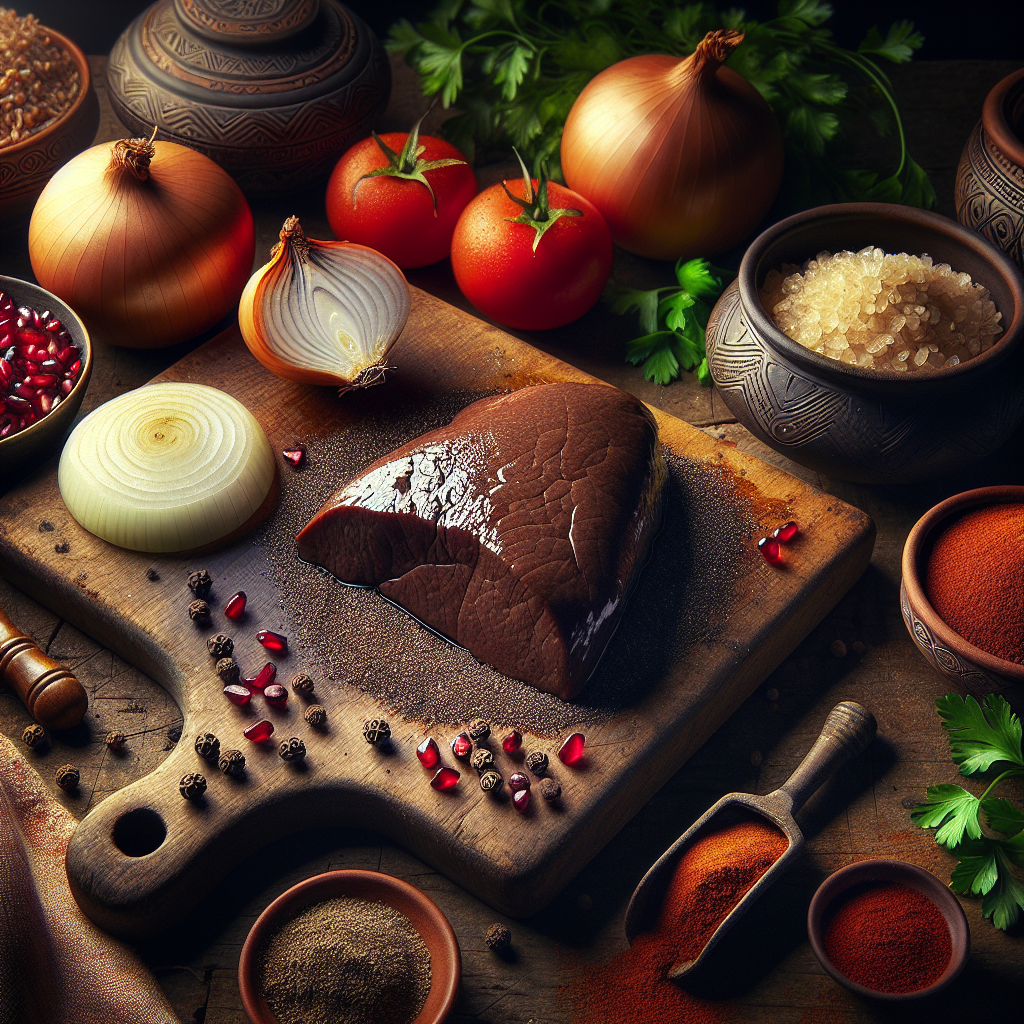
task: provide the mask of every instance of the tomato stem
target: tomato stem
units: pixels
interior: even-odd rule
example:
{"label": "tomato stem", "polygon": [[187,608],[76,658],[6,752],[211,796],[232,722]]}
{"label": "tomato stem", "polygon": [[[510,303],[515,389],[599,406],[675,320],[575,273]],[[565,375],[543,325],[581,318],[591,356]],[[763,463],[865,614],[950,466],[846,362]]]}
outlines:
{"label": "tomato stem", "polygon": [[536,193],[526,167],[518,150],[514,150],[521,167],[523,176],[525,198],[519,198],[510,191],[504,179],[501,183],[505,194],[524,211],[516,217],[504,218],[509,222],[523,224],[533,228],[536,232],[532,248],[534,254],[545,232],[561,217],[583,217],[583,211],[572,208],[561,208],[551,209],[549,206],[547,170],[545,164],[541,166]]}

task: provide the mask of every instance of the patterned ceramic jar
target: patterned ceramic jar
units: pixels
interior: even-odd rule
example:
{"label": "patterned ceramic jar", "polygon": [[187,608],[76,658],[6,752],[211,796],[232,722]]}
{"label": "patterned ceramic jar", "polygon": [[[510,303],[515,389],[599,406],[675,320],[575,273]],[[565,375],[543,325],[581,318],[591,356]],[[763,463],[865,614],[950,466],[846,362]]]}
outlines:
{"label": "patterned ceramic jar", "polygon": [[975,127],[963,151],[956,178],[955,199],[958,220],[966,226],[982,233],[1024,269],[1024,68],[1004,78],[989,92],[983,107],[982,118]]}
{"label": "patterned ceramic jar", "polygon": [[[831,476],[869,483],[903,483],[934,477],[963,467],[984,456],[1008,438],[1024,414],[1024,391],[1019,384],[1024,363],[1024,280],[1014,264],[981,236],[942,216],[899,205],[863,203],[819,207],[781,221],[760,235],[745,253],[737,279],[720,297],[707,326],[707,351],[712,376],[731,412],[757,438],[789,459]],[[849,366],[805,348],[779,331],[759,299],[759,290],[769,270],[803,263],[821,251],[859,250],[871,244],[891,253],[928,254],[987,287],[1002,318],[1004,332],[988,351],[954,368],[906,374]]]}

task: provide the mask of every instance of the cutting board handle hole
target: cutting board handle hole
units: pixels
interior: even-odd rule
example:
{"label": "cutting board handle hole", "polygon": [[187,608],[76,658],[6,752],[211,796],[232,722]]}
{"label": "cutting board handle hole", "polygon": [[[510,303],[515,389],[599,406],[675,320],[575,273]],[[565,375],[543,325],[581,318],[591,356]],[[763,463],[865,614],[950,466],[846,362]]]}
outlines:
{"label": "cutting board handle hole", "polygon": [[160,847],[166,837],[167,829],[164,821],[158,812],[150,808],[140,807],[123,814],[114,825],[112,836],[114,843],[123,854],[130,857],[140,857],[148,855]]}

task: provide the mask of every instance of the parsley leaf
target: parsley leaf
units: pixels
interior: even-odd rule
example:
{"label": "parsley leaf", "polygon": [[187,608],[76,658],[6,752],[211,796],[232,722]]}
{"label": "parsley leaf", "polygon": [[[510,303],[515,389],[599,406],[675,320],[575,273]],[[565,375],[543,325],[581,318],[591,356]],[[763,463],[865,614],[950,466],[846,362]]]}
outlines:
{"label": "parsley leaf", "polygon": [[1024,758],[1021,753],[1022,730],[1020,721],[1003,698],[995,694],[986,695],[982,706],[972,695],[965,699],[955,694],[949,694],[937,701],[937,707],[944,726],[948,730],[952,758],[965,776],[988,770],[993,764],[1006,761],[1024,768]]}
{"label": "parsley leaf", "polygon": [[1024,904],[1024,889],[1011,867],[1024,863],[1024,834],[1012,840],[998,840],[985,837],[975,840],[966,840],[953,851],[960,862],[952,874],[950,886],[954,891],[974,895],[983,895],[982,910],[984,918],[990,918],[996,927],[1005,930],[1015,923]]}
{"label": "parsley leaf", "polygon": [[981,802],[981,808],[986,817],[986,823],[990,829],[1001,833],[1008,837],[1017,837],[1024,829],[1024,812],[1008,800],[1004,798],[987,798]]}
{"label": "parsley leaf", "polygon": [[938,828],[934,839],[941,845],[952,848],[962,841],[965,833],[972,838],[980,838],[982,834],[978,819],[979,799],[953,783],[928,787],[925,803],[915,808],[911,814],[911,820],[922,828]]}
{"label": "parsley leaf", "polygon": [[913,51],[920,48],[923,44],[924,40],[920,33],[915,33],[913,23],[904,21],[891,25],[884,40],[876,27],[872,27],[865,39],[858,48],[858,52],[882,57],[896,64],[909,62],[913,56]]}

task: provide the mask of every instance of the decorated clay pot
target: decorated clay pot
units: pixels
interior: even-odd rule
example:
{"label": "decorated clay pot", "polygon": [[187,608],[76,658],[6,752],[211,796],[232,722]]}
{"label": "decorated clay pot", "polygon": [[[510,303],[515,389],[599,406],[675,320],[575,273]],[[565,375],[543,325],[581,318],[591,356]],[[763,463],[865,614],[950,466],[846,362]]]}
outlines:
{"label": "decorated clay pot", "polygon": [[149,135],[156,125],[157,138],[186,145],[212,158],[227,170],[250,197],[308,186],[326,177],[342,152],[372,131],[387,103],[390,91],[390,68],[382,46],[363,21],[335,0],[160,0],[134,21],[114,45],[108,67],[109,93],[116,114],[135,136]]}
{"label": "decorated clay pot", "polygon": [[[986,455],[1008,438],[1024,413],[1024,394],[1019,383],[1024,354],[1024,281],[1016,267],[985,239],[944,217],[905,206],[863,203],[819,207],[778,222],[756,239],[743,257],[737,281],[728,287],[715,306],[707,328],[707,351],[712,376],[731,412],[756,437],[787,458],[830,476],[870,483],[906,483],[953,472]],[[779,331],[759,299],[759,290],[769,270],[803,263],[821,251],[860,250],[870,244],[891,253],[927,254],[989,288],[1005,330],[989,350],[961,365],[932,372],[900,373],[849,366],[805,348]]]}
{"label": "decorated clay pot", "polygon": [[958,221],[967,227],[980,232],[1024,269],[1024,68],[1001,80],[989,93],[984,103],[982,116],[964,147],[956,178],[955,203]]}

